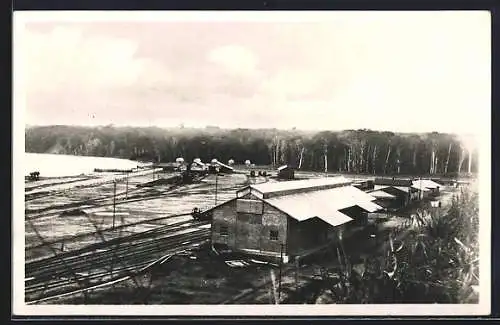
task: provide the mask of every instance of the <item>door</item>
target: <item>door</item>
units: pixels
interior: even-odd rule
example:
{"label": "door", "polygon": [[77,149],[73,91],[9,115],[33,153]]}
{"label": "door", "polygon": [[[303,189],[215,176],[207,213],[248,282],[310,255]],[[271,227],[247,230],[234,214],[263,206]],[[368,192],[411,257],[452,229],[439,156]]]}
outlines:
{"label": "door", "polygon": [[261,215],[247,213],[237,212],[236,239],[236,248],[241,249],[245,249],[260,250],[261,244],[260,246],[261,234],[262,222]]}

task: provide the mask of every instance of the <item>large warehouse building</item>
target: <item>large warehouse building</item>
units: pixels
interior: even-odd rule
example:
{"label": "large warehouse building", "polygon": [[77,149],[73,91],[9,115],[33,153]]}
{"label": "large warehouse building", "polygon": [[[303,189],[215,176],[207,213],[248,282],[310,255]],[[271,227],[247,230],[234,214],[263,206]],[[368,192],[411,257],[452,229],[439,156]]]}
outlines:
{"label": "large warehouse building", "polygon": [[257,184],[248,186],[238,191],[235,198],[215,207],[209,211],[212,215],[212,244],[225,246],[231,250],[257,255],[275,257],[284,256],[285,261],[291,258],[306,255],[337,240],[339,234],[346,225],[365,223],[369,212],[377,211],[382,208],[373,202],[375,198],[356,188],[346,179],[342,177]]}

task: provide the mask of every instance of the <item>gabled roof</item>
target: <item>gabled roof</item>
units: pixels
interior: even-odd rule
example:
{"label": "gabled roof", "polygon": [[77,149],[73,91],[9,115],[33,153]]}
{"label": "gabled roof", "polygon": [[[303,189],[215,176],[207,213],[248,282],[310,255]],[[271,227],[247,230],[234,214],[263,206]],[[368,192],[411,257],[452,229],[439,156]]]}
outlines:
{"label": "gabled roof", "polygon": [[284,195],[288,195],[294,193],[302,193],[312,191],[316,191],[350,185],[351,183],[349,180],[341,176],[337,177],[323,178],[313,179],[278,182],[270,182],[250,185],[250,188],[262,193],[264,197],[269,196],[265,194]]}
{"label": "gabled roof", "polygon": [[377,211],[381,207],[372,202],[376,199],[372,196],[352,186],[341,187],[309,192],[273,197],[262,200],[265,202],[284,212],[293,218],[299,221],[307,220],[315,217],[332,218],[339,217],[339,210],[355,206],[357,206],[369,212]]}
{"label": "gabled roof", "polygon": [[413,187],[418,189],[422,188],[423,190],[427,188],[428,189],[435,189],[439,187],[441,187],[443,186],[431,180],[427,179],[422,179],[420,180],[415,180],[413,183]]}
{"label": "gabled roof", "polygon": [[202,167],[206,166],[206,164],[202,162],[198,161],[193,161],[192,165],[197,165]]}
{"label": "gabled roof", "polygon": [[344,224],[353,220],[352,218],[345,214],[341,212],[337,211],[337,212],[330,216],[322,216],[318,217],[318,218],[331,225],[335,227]]}
{"label": "gabled roof", "polygon": [[370,195],[378,199],[391,199],[396,197],[396,196],[386,192],[382,190],[374,190],[376,191],[368,192],[369,194]]}
{"label": "gabled roof", "polygon": [[375,178],[374,183],[374,184],[379,185],[397,186],[401,186],[410,187],[412,184],[412,180],[408,179],[404,179],[386,178]]}
{"label": "gabled roof", "polygon": [[217,161],[216,164],[225,168],[232,170],[234,170],[234,168],[230,166],[220,162],[221,161]]}

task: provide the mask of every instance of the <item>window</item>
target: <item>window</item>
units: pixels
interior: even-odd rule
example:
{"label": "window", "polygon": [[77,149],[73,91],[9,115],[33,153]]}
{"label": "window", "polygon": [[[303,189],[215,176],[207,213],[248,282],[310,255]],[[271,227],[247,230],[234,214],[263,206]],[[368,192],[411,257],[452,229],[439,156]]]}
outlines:
{"label": "window", "polygon": [[229,234],[228,226],[226,225],[220,225],[219,232],[221,236],[228,236]]}
{"label": "window", "polygon": [[276,230],[271,230],[270,233],[270,240],[277,241],[279,236],[279,232]]}

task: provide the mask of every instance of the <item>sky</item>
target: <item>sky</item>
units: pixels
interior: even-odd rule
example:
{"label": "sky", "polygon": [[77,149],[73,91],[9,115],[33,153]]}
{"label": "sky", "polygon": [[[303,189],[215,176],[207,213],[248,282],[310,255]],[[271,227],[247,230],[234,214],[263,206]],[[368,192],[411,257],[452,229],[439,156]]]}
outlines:
{"label": "sky", "polygon": [[252,13],[147,14],[143,13],[70,14],[15,12],[14,17],[14,59],[15,91],[23,97],[25,123],[31,125],[69,124],[74,125],[124,125],[169,127],[183,125],[191,127],[219,126],[225,128],[267,128],[321,130],[335,130],[364,128],[401,132],[424,132],[477,133],[485,123],[490,124],[491,92],[490,16],[488,12],[394,12]]}

